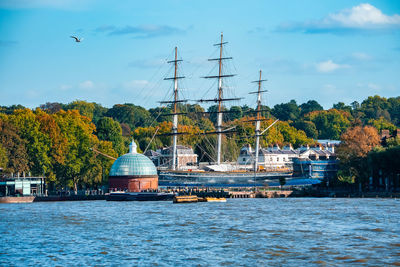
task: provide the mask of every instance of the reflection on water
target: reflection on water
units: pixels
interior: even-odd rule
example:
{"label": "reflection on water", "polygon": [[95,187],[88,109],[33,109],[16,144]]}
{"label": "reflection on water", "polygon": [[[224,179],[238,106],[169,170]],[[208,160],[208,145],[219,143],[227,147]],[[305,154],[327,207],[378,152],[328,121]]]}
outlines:
{"label": "reflection on water", "polygon": [[325,199],[228,199],[227,203],[197,203],[180,205],[169,202],[110,202],[102,201],[7,204],[0,204],[0,266],[19,265],[134,265],[148,266],[159,265],[215,265],[226,266],[249,265],[322,266],[343,265],[400,265],[400,229],[399,225],[400,213],[400,201],[393,199]]}

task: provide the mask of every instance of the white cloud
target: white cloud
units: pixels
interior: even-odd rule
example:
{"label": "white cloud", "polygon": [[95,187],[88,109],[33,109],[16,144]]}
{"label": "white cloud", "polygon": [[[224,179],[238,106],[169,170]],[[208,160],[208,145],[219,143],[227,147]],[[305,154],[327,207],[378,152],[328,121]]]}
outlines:
{"label": "white cloud", "polygon": [[379,9],[368,3],[364,3],[359,5],[330,14],[319,20],[314,20],[303,22],[287,22],[283,23],[278,27],[278,31],[314,33],[334,33],[338,34],[356,32],[375,31],[393,29],[400,29],[400,15],[396,14],[392,15],[386,15]]}
{"label": "white cloud", "polygon": [[316,64],[316,68],[318,72],[324,73],[328,73],[333,72],[339,69],[347,68],[351,67],[349,65],[341,64],[334,63],[332,60],[328,60]]}
{"label": "white cloud", "polygon": [[400,25],[400,16],[396,14],[392,16],[389,16],[382,13],[383,12],[370,4],[364,3],[349,9],[345,9],[337,13],[331,14],[323,21],[327,24],[335,24],[340,25],[344,27],[361,28],[378,27],[394,25]]}
{"label": "white cloud", "polygon": [[82,89],[93,89],[95,86],[94,82],[93,82],[89,80],[85,81],[79,84],[79,88]]}

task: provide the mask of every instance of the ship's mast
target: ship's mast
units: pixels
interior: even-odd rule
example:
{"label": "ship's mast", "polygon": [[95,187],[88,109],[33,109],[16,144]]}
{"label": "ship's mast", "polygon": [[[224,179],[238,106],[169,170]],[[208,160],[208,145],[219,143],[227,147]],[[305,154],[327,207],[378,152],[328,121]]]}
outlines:
{"label": "ship's mast", "polygon": [[173,133],[173,150],[172,169],[174,170],[176,169],[177,145],[177,137],[178,121],[177,108],[178,92],[178,79],[176,79],[177,75],[177,47],[175,47],[175,51],[174,70],[174,107],[173,114],[174,112],[173,119],[173,125],[172,129]]}
{"label": "ship's mast", "polygon": [[178,97],[178,80],[184,78],[183,76],[179,77],[178,74],[178,62],[182,61],[183,60],[178,60],[177,53],[177,47],[175,47],[175,59],[171,61],[168,61],[168,63],[173,63],[174,65],[174,77],[168,78],[163,79],[166,80],[173,80],[174,84],[174,100],[172,101],[164,101],[161,103],[172,103],[173,105],[173,114],[169,114],[173,116],[173,123],[172,130],[173,142],[172,159],[171,166],[172,170],[176,170],[177,166],[177,146],[178,124],[178,115],[177,104],[180,102],[186,102],[186,100],[179,100]]}
{"label": "ship's mast", "polygon": [[263,92],[267,92],[267,90],[261,90],[262,86],[262,82],[267,80],[262,80],[262,72],[260,69],[259,76],[259,80],[252,82],[258,83],[258,90],[257,92],[253,92],[249,93],[252,94],[256,93],[257,95],[257,102],[256,115],[256,119],[254,120],[256,124],[255,127],[255,135],[256,139],[255,150],[255,154],[254,171],[256,172],[258,169],[259,150],[260,130],[262,117],[261,119],[261,97]]}
{"label": "ship's mast", "polygon": [[218,133],[217,136],[217,164],[220,165],[221,161],[221,151],[222,135],[221,131],[223,130],[221,129],[222,123],[222,115],[221,111],[222,106],[222,102],[221,100],[223,95],[222,86],[222,76],[221,78],[222,72],[222,61],[223,41],[223,35],[221,32],[221,40],[219,45],[220,47],[219,67],[218,84],[218,104],[217,123],[217,127],[216,129]]}
{"label": "ship's mast", "polygon": [[216,147],[217,153],[217,164],[220,165],[221,163],[221,155],[222,135],[224,132],[222,129],[222,114],[224,113],[222,110],[222,102],[227,101],[232,101],[241,99],[239,98],[223,98],[223,78],[235,76],[232,74],[223,74],[223,66],[222,62],[225,60],[232,59],[232,57],[223,57],[223,46],[228,43],[223,41],[223,34],[221,32],[220,43],[214,44],[214,46],[219,46],[220,51],[219,52],[219,58],[209,59],[209,61],[218,61],[219,69],[218,76],[207,76],[203,78],[218,78],[218,98],[205,100],[200,100],[200,102],[215,102],[218,104],[217,117],[216,131],[217,137],[217,143]]}

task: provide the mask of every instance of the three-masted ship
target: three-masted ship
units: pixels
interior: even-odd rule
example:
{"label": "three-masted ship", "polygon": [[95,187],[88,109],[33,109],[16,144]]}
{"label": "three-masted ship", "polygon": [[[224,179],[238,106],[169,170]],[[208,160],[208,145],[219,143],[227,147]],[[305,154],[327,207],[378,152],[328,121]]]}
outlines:
{"label": "three-masted ship", "polygon": [[291,171],[260,171],[258,164],[259,153],[260,147],[259,143],[260,138],[268,128],[272,126],[275,122],[262,132],[260,128],[262,119],[261,116],[261,96],[264,91],[260,89],[263,81],[260,72],[260,79],[254,82],[258,83],[258,92],[250,92],[257,95],[257,103],[256,116],[254,120],[256,128],[254,137],[256,142],[254,164],[253,168],[249,169],[241,168],[238,164],[224,163],[221,160],[222,135],[232,131],[232,129],[223,129],[223,121],[222,117],[224,112],[223,107],[224,102],[240,100],[242,98],[228,98],[224,97],[223,79],[234,76],[234,74],[225,74],[223,68],[223,61],[233,59],[230,57],[224,57],[223,54],[224,45],[228,43],[223,41],[223,34],[221,33],[220,42],[214,45],[219,47],[219,57],[208,60],[218,62],[218,75],[203,77],[207,79],[217,79],[218,83],[217,93],[217,97],[213,99],[201,99],[197,102],[213,102],[217,104],[215,132],[205,132],[204,134],[217,134],[216,151],[216,162],[212,164],[202,164],[197,166],[193,166],[189,169],[179,169],[177,162],[177,157],[178,135],[186,134],[178,131],[178,115],[183,114],[177,110],[178,103],[188,102],[178,97],[179,85],[178,81],[184,77],[178,75],[178,64],[181,60],[177,58],[177,48],[175,48],[175,59],[167,62],[174,64],[174,76],[169,78],[165,78],[165,80],[172,80],[174,84],[174,96],[172,101],[163,101],[160,103],[172,104],[174,111],[170,114],[173,118],[172,130],[171,134],[173,138],[172,151],[172,159],[170,160],[168,168],[159,168],[159,186],[208,186],[212,187],[225,186],[249,186],[264,185],[270,181],[282,177],[291,176]]}

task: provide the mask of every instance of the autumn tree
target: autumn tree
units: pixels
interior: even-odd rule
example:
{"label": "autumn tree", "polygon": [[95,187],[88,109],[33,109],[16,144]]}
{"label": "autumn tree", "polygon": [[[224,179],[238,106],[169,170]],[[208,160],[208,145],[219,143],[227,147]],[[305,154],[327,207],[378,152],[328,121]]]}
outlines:
{"label": "autumn tree", "polygon": [[6,116],[0,117],[0,143],[5,150],[6,155],[7,159],[7,163],[4,170],[9,173],[25,172],[29,171],[31,164],[29,160],[28,154],[26,150],[26,141],[21,138],[18,134],[15,126],[8,122],[8,118]]}
{"label": "autumn tree", "polygon": [[7,151],[0,142],[0,167],[1,169],[5,169],[8,165],[8,160]]}
{"label": "autumn tree", "polygon": [[341,135],[341,143],[337,150],[337,156],[340,161],[340,166],[339,179],[351,182],[355,182],[359,184],[361,189],[362,185],[367,179],[370,174],[369,171],[367,159],[367,155],[372,149],[380,144],[380,139],[376,128],[369,126],[357,126],[349,129]]}

